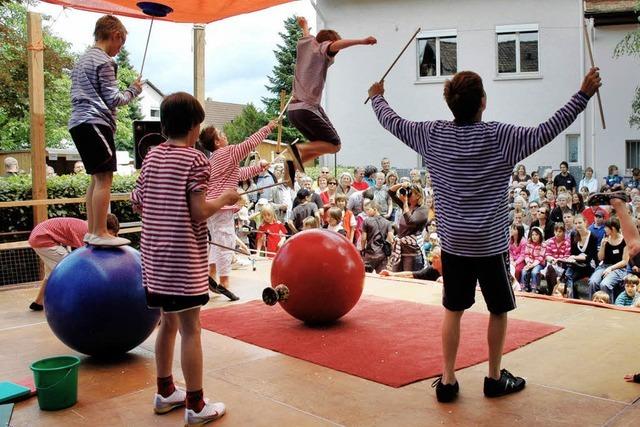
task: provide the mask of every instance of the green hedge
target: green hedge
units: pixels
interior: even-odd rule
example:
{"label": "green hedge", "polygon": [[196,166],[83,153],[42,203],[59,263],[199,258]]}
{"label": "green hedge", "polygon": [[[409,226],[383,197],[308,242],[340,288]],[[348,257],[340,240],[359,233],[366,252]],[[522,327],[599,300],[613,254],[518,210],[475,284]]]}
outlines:
{"label": "green hedge", "polygon": [[[90,176],[85,174],[65,175],[47,178],[47,194],[49,199],[60,198],[71,198],[84,197],[90,181]],[[33,230],[33,208],[27,205],[26,207],[0,208],[0,233],[21,232]],[[27,200],[32,200],[32,179],[30,175],[20,175],[0,179],[0,202]],[[48,217],[70,217],[86,219],[86,212],[84,203],[61,205],[48,205]],[[129,201],[111,202],[111,210],[121,222],[131,222],[140,220],[139,215],[133,212]],[[124,176],[114,175],[112,193],[128,193],[133,190],[137,176]],[[26,239],[24,233],[14,235],[5,235],[0,239],[2,242]]]}

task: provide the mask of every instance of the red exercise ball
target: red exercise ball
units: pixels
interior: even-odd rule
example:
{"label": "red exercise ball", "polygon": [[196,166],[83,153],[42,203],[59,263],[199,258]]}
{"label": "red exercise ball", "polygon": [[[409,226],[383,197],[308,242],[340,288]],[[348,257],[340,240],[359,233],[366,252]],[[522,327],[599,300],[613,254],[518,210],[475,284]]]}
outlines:
{"label": "red exercise ball", "polygon": [[301,232],[287,240],[274,258],[271,271],[271,280],[272,288],[266,288],[262,298],[268,303],[265,294],[276,294],[275,288],[280,297],[272,300],[273,304],[277,299],[285,311],[294,317],[310,324],[320,324],[332,322],[347,314],[358,302],[363,291],[364,281],[364,264],[360,255],[353,244],[340,234],[326,230],[313,229]]}

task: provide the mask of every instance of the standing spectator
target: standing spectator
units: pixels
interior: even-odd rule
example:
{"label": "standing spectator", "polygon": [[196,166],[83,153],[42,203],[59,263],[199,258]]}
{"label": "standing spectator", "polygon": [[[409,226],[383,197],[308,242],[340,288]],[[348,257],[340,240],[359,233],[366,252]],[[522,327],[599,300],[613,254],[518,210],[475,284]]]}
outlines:
{"label": "standing spectator", "polygon": [[546,266],[540,273],[546,278],[547,288],[547,295],[551,295],[557,283],[558,277],[560,277],[564,271],[565,267],[558,262],[566,260],[570,256],[571,250],[571,244],[565,231],[565,225],[562,223],[556,223],[554,226],[554,237],[545,241],[545,258]]}
{"label": "standing spectator", "polygon": [[544,170],[543,176],[540,180],[546,185],[553,185],[553,170],[550,168],[548,168]]}
{"label": "standing spectator", "polygon": [[543,244],[543,231],[538,227],[533,227],[530,232],[527,245],[525,249],[525,265],[522,270],[521,283],[522,289],[528,292],[537,293],[540,280],[540,272],[543,268],[545,263],[545,248]]}
{"label": "standing spectator", "polygon": [[518,282],[520,282],[522,270],[525,264],[525,251],[527,243],[527,239],[525,237],[525,231],[523,226],[512,224],[510,227],[509,252],[510,258],[510,266],[512,270],[512,273]]}
{"label": "standing spectator", "polygon": [[417,242],[417,238],[423,231],[428,221],[428,214],[427,210],[423,205],[423,191],[419,184],[397,184],[389,189],[389,193],[392,198],[398,205],[402,206],[402,213],[400,216],[397,235],[393,245],[393,252],[388,261],[387,269],[394,271],[416,271],[424,268],[424,262],[420,248]]}
{"label": "standing spectator", "polygon": [[381,216],[389,220],[393,212],[393,202],[388,192],[388,187],[385,186],[385,175],[381,172],[375,173],[375,184],[372,188],[373,192],[373,199],[376,203],[378,212]]}
{"label": "standing spectator", "polygon": [[[324,214],[324,204],[322,199],[320,195],[314,192],[312,187],[313,181],[311,177],[305,175],[302,179],[302,187],[310,192],[311,201],[317,206],[320,217],[322,218]],[[299,202],[294,200],[293,207],[295,208]]]}
{"label": "standing spectator", "polygon": [[398,175],[396,171],[394,170],[390,170],[392,171],[387,172],[385,182],[385,183],[388,189],[389,188],[394,185],[398,182]]}
{"label": "standing spectator", "polygon": [[533,171],[531,174],[531,180],[526,184],[526,188],[529,192],[530,195],[529,200],[531,202],[540,200],[540,194],[539,189],[544,188],[544,184],[539,180],[539,176],[537,171]]}
{"label": "standing spectator", "polygon": [[385,174],[385,177],[391,170],[391,160],[385,157],[381,161],[381,172]]}
{"label": "standing spectator", "polygon": [[416,169],[412,169],[409,173],[410,182],[413,184],[418,184],[421,186],[423,185],[421,177],[421,173],[420,170]]}
{"label": "standing spectator", "polygon": [[364,212],[364,203],[368,200],[373,200],[374,194],[374,190],[370,188],[364,191],[354,192],[347,200],[347,209],[351,210],[356,217],[360,214]]}
{"label": "standing spectator", "polygon": [[298,191],[297,196],[298,205],[292,210],[292,217],[289,221],[289,227],[295,234],[302,229],[304,219],[308,217],[315,217],[319,224],[320,220],[320,215],[316,204],[311,202],[311,192],[304,188],[303,188]]}
{"label": "standing spectator", "polygon": [[365,169],[362,167],[356,167],[354,170],[354,179],[351,187],[357,191],[361,191],[365,190],[369,188],[369,184],[365,180]]}
{"label": "standing spectator", "polygon": [[356,190],[352,188],[353,179],[348,172],[343,172],[340,176],[338,182],[338,190],[337,188],[338,193],[345,194],[346,198],[347,197],[351,196]]}
{"label": "standing spectator", "polygon": [[594,193],[598,191],[598,184],[597,180],[594,176],[593,167],[586,167],[584,173],[584,175],[578,186],[578,189],[582,189],[584,187],[588,188],[589,193]]}
{"label": "standing spectator", "polygon": [[376,167],[372,165],[369,165],[365,167],[364,174],[364,180],[368,185],[371,188],[375,186],[375,174],[378,172]]}
{"label": "standing spectator", "polygon": [[[606,211],[599,207],[595,206],[597,209],[594,215],[594,220],[592,224],[587,229],[594,235],[596,240],[597,246],[599,248],[603,239],[605,235],[605,221],[608,220]],[[583,212],[589,212],[592,210],[588,209]]]}
{"label": "standing spectator", "polygon": [[57,176],[57,175],[53,167],[48,165],[46,167],[46,178],[51,178]]}
{"label": "standing spectator", "polygon": [[614,301],[621,289],[622,281],[626,273],[626,269],[628,258],[625,248],[626,244],[620,232],[620,224],[617,218],[610,218],[605,224],[605,236],[603,239],[598,252],[598,259],[603,262],[596,269],[589,279],[590,293],[590,299],[592,299],[595,292],[601,290],[608,293],[611,301]]}
{"label": "standing spectator", "polygon": [[622,184],[623,178],[619,174],[619,170],[617,165],[610,165],[608,168],[608,175],[604,177],[602,185],[609,187],[613,191],[619,191],[623,189],[623,182]]}
{"label": "standing spectator", "polygon": [[4,159],[4,163],[5,171],[3,177],[8,177],[18,175],[20,171],[19,170],[19,165],[17,159],[14,158],[9,156]]}
{"label": "standing spectator", "polygon": [[353,243],[354,239],[354,236],[357,224],[357,221],[351,210],[347,209],[347,198],[343,194],[339,194],[335,196],[335,207],[339,208],[342,212],[342,224],[346,234],[348,240]]}
{"label": "standing spectator", "polygon": [[272,258],[285,241],[287,231],[283,224],[276,219],[274,209],[269,205],[264,205],[261,210],[262,222],[258,230],[257,237],[257,255],[260,256],[261,251],[264,247],[267,257]]}
{"label": "standing spectator", "polygon": [[[266,167],[263,166],[267,163],[263,160],[259,160],[258,167],[257,175],[253,179],[257,188],[265,187],[274,184],[278,181],[277,177]],[[273,199],[274,187],[263,189],[253,194],[258,199],[263,198],[272,203]],[[257,134],[253,134],[251,138],[252,139]],[[263,128],[257,132],[263,132]],[[255,168],[255,166],[251,166],[250,168]],[[270,124],[264,127],[271,126]],[[285,176],[284,180],[288,179]]]}
{"label": "standing spectator", "polygon": [[561,193],[556,197],[557,202],[557,206],[552,210],[549,217],[549,221],[554,224],[558,222],[563,222],[563,217],[564,213],[571,210],[568,205],[569,203],[569,196],[565,193]]}
{"label": "standing spectator", "polygon": [[[293,199],[295,198],[295,194],[289,186],[282,185],[273,188],[272,194],[273,198],[273,208],[275,212],[277,220],[284,224],[289,218],[291,214],[291,210],[293,209]],[[274,175],[277,181],[282,183],[285,178],[284,173],[284,166],[281,162],[274,165]]]}
{"label": "standing spectator", "polygon": [[576,187],[577,183],[573,175],[569,173],[569,167],[567,161],[562,161],[560,164],[560,172],[553,180],[553,185],[555,189],[562,186],[566,188],[568,192],[573,192]]}
{"label": "standing spectator", "polygon": [[366,265],[378,273],[384,268],[387,256],[384,252],[383,247],[385,242],[389,243],[393,242],[393,231],[392,224],[379,214],[378,205],[375,201],[368,201],[365,205],[365,210],[367,217],[363,222],[361,240],[363,259]]}
{"label": "standing spectator", "polygon": [[314,191],[318,194],[320,194],[325,191],[327,190],[328,182],[327,180],[330,175],[324,175],[320,174],[316,180],[316,187]]}
{"label": "standing spectator", "polygon": [[327,230],[335,232],[340,234],[346,237],[346,232],[342,224],[343,213],[341,209],[334,206],[328,210],[327,215]]}
{"label": "standing spectator", "polygon": [[568,259],[569,263],[565,272],[566,278],[566,287],[569,297],[578,299],[578,293],[573,284],[578,280],[590,277],[594,270],[597,262],[598,245],[596,237],[592,232],[587,229],[586,222],[582,215],[577,215],[575,219],[575,230],[571,237],[571,253]]}
{"label": "standing spectator", "polygon": [[327,188],[324,192],[320,194],[321,200],[323,204],[323,212],[322,219],[325,224],[327,220],[326,214],[331,207],[335,206],[336,198],[338,194],[337,189],[337,179],[330,175],[327,179]]}

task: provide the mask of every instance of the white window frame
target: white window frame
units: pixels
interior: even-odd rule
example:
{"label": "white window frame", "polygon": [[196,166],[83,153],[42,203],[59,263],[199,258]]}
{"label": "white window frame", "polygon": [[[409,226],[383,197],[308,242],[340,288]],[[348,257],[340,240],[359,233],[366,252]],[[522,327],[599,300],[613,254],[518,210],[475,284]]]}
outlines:
{"label": "white window frame", "polygon": [[[634,144],[638,146],[639,149],[640,147],[640,140],[638,139],[627,139],[629,140],[625,140],[625,170],[628,169],[632,169],[635,167],[640,167],[640,164],[636,165],[631,164],[630,165],[628,161],[629,159],[629,148],[630,144]],[[640,163],[640,159],[639,162]]]}
{"label": "white window frame", "polygon": [[[155,107],[150,107],[150,110],[149,117],[158,118],[160,117],[160,109]],[[155,112],[157,112],[157,115],[152,114]]]}
{"label": "white window frame", "polygon": [[[456,63],[457,65],[458,53],[458,35],[456,29],[445,29],[441,30],[428,30],[419,32],[416,38],[416,83],[436,83],[445,81],[447,79],[452,77],[452,75],[441,75],[440,72],[441,65],[440,56],[440,38],[452,37],[456,37]],[[426,39],[430,38],[436,38],[436,76],[420,76],[420,45],[419,41],[422,39]]]}
{"label": "white window frame", "polygon": [[[566,133],[565,136],[565,159],[567,159],[567,163],[571,166],[582,166],[582,161],[581,163],[582,155],[582,150],[581,135],[578,133]],[[577,146],[578,148],[577,157],[578,161],[574,162],[569,161],[569,147],[570,137],[577,137]]]}
{"label": "white window frame", "polygon": [[[528,24],[500,25],[495,27],[495,66],[496,80],[527,79],[531,79],[542,78],[541,71],[541,48],[539,24]],[[538,70],[533,72],[521,72],[520,53],[520,32],[532,32],[534,31],[537,33],[538,45]],[[515,54],[516,58],[516,72],[499,72],[499,58],[498,35],[501,34],[515,34],[516,40],[516,49]]]}

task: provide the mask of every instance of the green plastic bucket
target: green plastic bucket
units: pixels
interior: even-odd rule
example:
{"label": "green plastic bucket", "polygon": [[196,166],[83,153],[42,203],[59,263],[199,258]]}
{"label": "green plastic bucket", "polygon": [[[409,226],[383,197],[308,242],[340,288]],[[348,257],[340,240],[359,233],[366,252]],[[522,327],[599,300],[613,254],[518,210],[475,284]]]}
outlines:
{"label": "green plastic bucket", "polygon": [[74,356],[58,356],[40,360],[31,364],[31,369],[34,375],[34,383],[37,390],[37,397],[39,406],[41,410],[57,410],[66,408],[74,405],[77,401],[78,375],[78,367],[80,363],[80,359]]}

